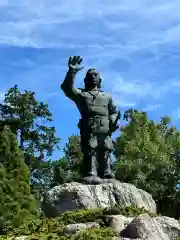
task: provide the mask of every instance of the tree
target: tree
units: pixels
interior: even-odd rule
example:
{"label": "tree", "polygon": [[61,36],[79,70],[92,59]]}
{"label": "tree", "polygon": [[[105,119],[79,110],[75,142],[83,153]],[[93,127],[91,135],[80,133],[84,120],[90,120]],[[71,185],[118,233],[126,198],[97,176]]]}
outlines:
{"label": "tree", "polygon": [[78,135],[73,135],[69,137],[65,147],[64,150],[66,160],[67,159],[69,166],[72,171],[75,171],[80,173],[81,166],[83,158],[83,154],[81,150],[81,137]]}
{"label": "tree", "polygon": [[115,154],[117,159],[116,166],[116,177],[118,180],[131,183],[140,188],[152,194],[153,198],[156,200],[159,211],[165,214],[177,217],[177,207],[179,203],[180,196],[176,189],[176,185],[180,177],[180,170],[177,159],[173,158],[176,149],[180,149],[180,132],[173,126],[169,128],[170,119],[167,117],[163,117],[160,122],[156,124],[151,120],[149,120],[146,113],[130,109],[124,113],[124,119],[129,123],[125,126],[121,127],[121,134],[116,141],[116,149]]}
{"label": "tree", "polygon": [[25,90],[23,93],[18,88],[16,84],[14,87],[9,89],[9,91],[5,95],[4,103],[0,104],[0,111],[2,119],[0,123],[4,125],[8,123],[14,131],[17,130],[20,148],[24,151],[26,164],[29,166],[31,173],[38,167],[39,162],[46,160],[51,156],[53,151],[55,148],[60,149],[58,144],[60,140],[59,138],[55,136],[55,128],[49,125],[52,120],[52,115],[48,109],[48,105],[43,103],[36,100],[34,92]]}
{"label": "tree", "polygon": [[68,173],[69,169],[67,161],[63,158],[59,159],[61,160],[53,161],[41,162],[40,165],[40,167],[34,171],[33,176],[31,180],[32,181],[31,190],[32,192],[35,196],[38,202],[39,204],[41,200],[41,198],[45,192],[49,190],[53,187],[63,183],[68,182],[69,173],[68,175]]}
{"label": "tree", "polygon": [[0,204],[0,234],[4,233],[9,230],[20,225],[25,221],[31,219],[35,217],[37,213],[37,208],[36,201],[30,193],[30,189],[29,176],[28,168],[24,161],[23,154],[19,148],[16,137],[10,130],[8,127],[5,127],[3,131],[0,132]]}
{"label": "tree", "polygon": [[64,151],[65,156],[56,161],[38,162],[38,166],[34,172],[33,172],[31,180],[32,183],[31,188],[32,193],[36,196],[38,203],[40,203],[42,195],[48,190],[49,190],[53,187],[58,185],[61,184],[74,181],[79,181],[80,179],[80,171],[82,159],[83,155],[81,151],[80,138],[81,137],[77,135],[74,135],[70,136],[67,143],[65,144]]}
{"label": "tree", "polygon": [[81,137],[77,135],[73,135],[68,138],[68,142],[65,144],[64,151],[65,156],[56,161],[39,162],[39,167],[33,172],[32,185],[32,191],[37,197],[38,200],[44,192],[48,190],[57,185],[73,181],[76,181],[80,179],[80,172],[83,155],[81,151],[80,138]]}

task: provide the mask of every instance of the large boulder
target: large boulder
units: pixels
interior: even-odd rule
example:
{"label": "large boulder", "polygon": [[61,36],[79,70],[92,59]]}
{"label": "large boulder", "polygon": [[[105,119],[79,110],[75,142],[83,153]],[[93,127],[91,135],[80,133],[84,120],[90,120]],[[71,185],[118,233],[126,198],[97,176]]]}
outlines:
{"label": "large boulder", "polygon": [[174,240],[178,235],[180,238],[180,222],[177,220],[176,219],[164,216],[159,216],[154,218],[157,224],[157,226],[158,226],[162,229],[164,233],[168,235],[169,239],[170,239]]}
{"label": "large boulder", "polygon": [[151,217],[146,214],[142,214],[137,217],[126,217],[122,215],[114,215],[106,216],[106,221],[108,222],[108,226],[112,228],[115,232],[120,233],[121,233],[121,236],[131,239],[136,239],[140,238],[140,239],[148,237],[147,239],[153,239],[172,240],[176,239],[177,236],[180,236],[180,222],[177,220],[173,218],[163,216]]}
{"label": "large boulder", "polygon": [[134,185],[126,183],[122,183],[116,180],[114,180],[109,183],[105,183],[97,185],[90,185],[74,182],[68,183],[61,185],[55,187],[46,193],[43,199],[42,204],[42,209],[47,217],[55,217],[66,211],[71,211],[79,209],[105,208],[110,208],[117,205],[124,207],[132,205],[136,205],[139,207],[143,207],[153,213],[157,212],[156,211],[156,206],[155,202],[150,194],[142,190],[135,187]]}
{"label": "large boulder", "polygon": [[105,218],[108,225],[110,227],[116,232],[119,233],[128,225],[131,223],[134,218],[135,217],[128,217],[121,215],[107,215]]}
{"label": "large boulder", "polygon": [[162,217],[157,217],[153,218],[151,217],[147,214],[142,214],[135,218],[120,232],[120,236],[125,238],[136,239],[141,238],[139,239],[158,240],[174,240],[177,238],[176,237],[180,236],[180,223],[176,220],[172,218]]}

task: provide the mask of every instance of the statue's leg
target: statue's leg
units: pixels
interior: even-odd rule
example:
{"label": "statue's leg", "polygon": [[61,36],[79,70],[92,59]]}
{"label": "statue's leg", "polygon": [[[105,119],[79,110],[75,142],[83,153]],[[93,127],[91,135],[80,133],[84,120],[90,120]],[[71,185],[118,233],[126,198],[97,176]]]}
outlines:
{"label": "statue's leg", "polygon": [[109,136],[105,135],[100,135],[98,139],[99,141],[98,156],[99,156],[98,160],[99,168],[99,176],[102,178],[114,178],[114,175],[111,170],[110,163],[111,160],[110,155],[113,150],[113,144],[112,140]]}
{"label": "statue's leg", "polygon": [[96,153],[96,149],[89,149],[88,151],[87,162],[86,160],[87,172],[87,176],[97,176],[97,162]]}
{"label": "statue's leg", "polygon": [[93,176],[97,176],[97,149],[98,145],[96,136],[92,135],[93,134],[89,134],[85,136],[83,140],[84,140],[84,144],[82,149],[83,149],[84,156],[83,165],[83,171],[82,173],[83,177]]}
{"label": "statue's leg", "polygon": [[104,153],[104,173],[103,178],[114,178],[114,174],[112,173],[110,165],[111,158],[110,157],[111,151],[107,150],[105,150]]}

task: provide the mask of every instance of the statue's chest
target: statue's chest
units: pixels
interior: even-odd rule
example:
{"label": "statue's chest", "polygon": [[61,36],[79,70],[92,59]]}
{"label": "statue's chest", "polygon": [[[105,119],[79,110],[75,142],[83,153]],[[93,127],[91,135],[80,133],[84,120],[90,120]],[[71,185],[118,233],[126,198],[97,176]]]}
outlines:
{"label": "statue's chest", "polygon": [[87,103],[86,104],[91,105],[95,105],[102,106],[100,105],[108,106],[109,99],[107,95],[105,93],[101,92],[84,92],[82,98],[83,96],[83,100]]}

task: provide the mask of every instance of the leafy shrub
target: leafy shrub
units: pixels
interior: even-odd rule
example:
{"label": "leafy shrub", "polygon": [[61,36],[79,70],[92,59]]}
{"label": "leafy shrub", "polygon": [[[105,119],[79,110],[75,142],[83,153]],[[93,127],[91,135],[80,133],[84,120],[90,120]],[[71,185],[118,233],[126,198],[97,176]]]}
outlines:
{"label": "leafy shrub", "polygon": [[[52,236],[47,234],[53,233],[53,237],[58,236],[63,236],[64,232],[63,227],[68,224],[78,223],[93,222],[98,222],[103,229],[108,226],[105,216],[108,215],[115,215],[120,214],[129,217],[137,216],[143,213],[148,213],[148,214],[153,217],[157,215],[153,213],[151,213],[143,208],[138,208],[135,206],[131,206],[123,208],[117,206],[115,207],[110,209],[106,208],[92,209],[86,210],[79,210],[68,212],[62,213],[59,217],[55,218],[35,219],[37,220],[29,221],[28,223],[24,224],[20,227],[13,230],[10,234],[11,236],[14,235],[30,235],[35,234],[32,236],[34,236],[38,235],[40,240],[40,236],[49,236],[49,240]],[[85,233],[89,234],[89,231]]]}
{"label": "leafy shrub", "polygon": [[105,240],[110,240],[113,238],[111,237],[119,236],[110,228],[90,228],[92,229],[87,229],[83,231],[77,233],[71,236],[60,236],[56,233],[47,233],[49,234],[41,233],[37,233],[32,235],[27,238],[27,240],[102,240],[107,239]]}
{"label": "leafy shrub", "polygon": [[82,231],[76,234],[69,239],[72,240],[102,240],[107,239],[105,240],[110,240],[114,237],[117,236],[118,238],[118,234],[114,232],[111,228],[93,228],[95,229],[91,228],[93,229],[88,229],[84,231]]}

